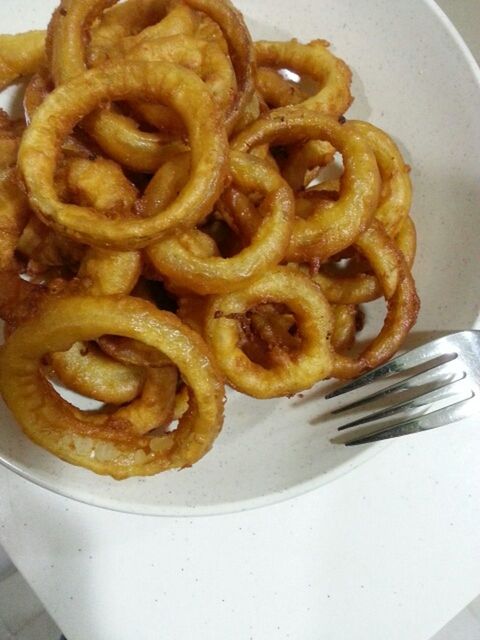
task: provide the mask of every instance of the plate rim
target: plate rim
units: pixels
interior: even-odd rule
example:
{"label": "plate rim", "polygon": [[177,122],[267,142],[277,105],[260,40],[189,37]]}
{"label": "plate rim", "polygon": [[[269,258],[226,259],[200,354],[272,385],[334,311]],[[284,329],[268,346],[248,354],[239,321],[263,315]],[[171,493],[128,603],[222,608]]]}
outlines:
{"label": "plate rim", "polygon": [[[368,446],[354,458],[347,460],[328,471],[313,478],[296,484],[289,488],[253,498],[246,498],[210,505],[190,506],[181,506],[130,504],[121,503],[118,499],[93,496],[83,498],[74,492],[62,491],[62,486],[37,476],[27,468],[12,461],[0,452],[0,465],[9,471],[38,487],[61,497],[95,508],[132,515],[177,518],[187,518],[210,517],[244,512],[267,507],[294,499],[312,492],[333,482],[354,470],[375,457],[392,445],[393,441],[389,440]],[[480,67],[463,37],[443,9],[433,0],[421,0],[425,5],[446,29],[458,48],[472,73],[475,84],[480,93]],[[480,311],[472,325],[476,326],[480,318]],[[29,441],[30,446],[39,446],[34,443]]]}
{"label": "plate rim", "polygon": [[[62,485],[58,486],[51,481],[44,480],[31,474],[23,465],[18,465],[10,461],[0,454],[0,465],[24,480],[33,484],[41,489],[81,504],[113,512],[141,516],[146,516],[162,518],[189,518],[212,517],[246,512],[268,507],[303,496],[331,483],[353,471],[357,468],[378,455],[393,444],[390,440],[367,446],[363,452],[351,459],[347,460],[321,475],[283,490],[271,492],[263,496],[242,499],[210,505],[192,506],[177,506],[161,505],[157,508],[153,505],[149,506],[139,503],[127,506],[116,499],[108,498],[86,498],[61,490]],[[28,442],[34,446],[38,447],[37,443]]]}

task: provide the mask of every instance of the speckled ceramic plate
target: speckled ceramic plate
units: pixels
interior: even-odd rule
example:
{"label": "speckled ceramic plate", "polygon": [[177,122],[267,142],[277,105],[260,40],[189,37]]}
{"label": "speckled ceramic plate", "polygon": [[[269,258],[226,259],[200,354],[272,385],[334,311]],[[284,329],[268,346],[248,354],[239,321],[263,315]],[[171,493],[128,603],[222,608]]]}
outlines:
{"label": "speckled ceramic plate", "polygon": [[[236,0],[256,38],[286,39],[295,36],[304,41],[322,37],[332,42],[334,52],[347,61],[353,72],[355,101],[348,116],[369,120],[391,133],[399,142],[411,167],[415,191],[413,215],[418,227],[419,249],[415,272],[422,301],[422,313],[410,341],[417,342],[435,331],[473,327],[478,321],[480,290],[478,263],[480,241],[479,204],[480,81],[478,69],[462,40],[436,5],[428,0],[295,0]],[[332,419],[318,419],[332,407],[322,400],[324,389],[321,385],[299,398],[259,402],[229,392],[224,429],[212,452],[191,469],[144,479],[133,479],[119,483],[63,463],[26,440],[2,404],[0,408],[0,458],[6,466],[34,482],[56,492],[95,505],[129,512],[164,515],[198,515],[222,513],[270,504],[315,489],[371,458],[382,446],[347,448],[330,443],[337,425]],[[3,31],[15,32],[45,26],[56,0],[1,0],[0,21]],[[11,106],[15,92],[3,94],[1,104]]]}

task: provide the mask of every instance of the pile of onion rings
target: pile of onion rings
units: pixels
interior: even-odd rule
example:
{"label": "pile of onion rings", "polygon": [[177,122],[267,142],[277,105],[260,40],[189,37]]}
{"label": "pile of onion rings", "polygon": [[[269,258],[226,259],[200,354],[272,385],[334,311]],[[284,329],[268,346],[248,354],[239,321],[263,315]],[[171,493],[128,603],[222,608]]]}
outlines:
{"label": "pile of onion rings", "polygon": [[[0,392],[27,437],[63,460],[118,479],[191,466],[209,451],[223,424],[224,384],[255,398],[288,397],[331,377],[349,379],[388,360],[398,350],[417,318],[419,302],[411,272],[416,250],[415,226],[412,220],[410,171],[393,139],[372,124],[344,118],[352,102],[350,69],[324,41],[254,42],[239,11],[227,0],[62,0],[45,31],[0,36],[0,89],[22,80],[24,118],[14,121],[0,109],[0,312],[6,339],[0,353]],[[376,337],[360,349],[356,339],[364,324],[366,304],[379,298],[386,300],[385,323]],[[62,386],[102,404],[98,410],[86,412],[68,403],[56,389]]]}

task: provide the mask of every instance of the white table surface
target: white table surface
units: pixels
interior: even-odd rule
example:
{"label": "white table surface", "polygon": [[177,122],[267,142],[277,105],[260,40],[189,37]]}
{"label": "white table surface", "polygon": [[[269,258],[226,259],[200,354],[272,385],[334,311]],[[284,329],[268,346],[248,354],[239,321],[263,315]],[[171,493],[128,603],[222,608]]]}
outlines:
{"label": "white table surface", "polygon": [[[38,488],[0,468],[0,541],[69,640],[179,640],[227,638],[231,640],[427,640],[480,592],[480,419],[397,441],[375,458],[341,479],[301,498],[264,509],[234,515],[188,520],[129,516],[87,507]],[[439,4],[447,11],[479,59],[480,2],[476,0],[443,0]]]}

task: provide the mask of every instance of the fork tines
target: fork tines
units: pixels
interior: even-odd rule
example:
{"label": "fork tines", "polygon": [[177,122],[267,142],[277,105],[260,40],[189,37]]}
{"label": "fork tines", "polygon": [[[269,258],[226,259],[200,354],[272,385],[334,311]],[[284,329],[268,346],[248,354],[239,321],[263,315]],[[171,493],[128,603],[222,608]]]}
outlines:
{"label": "fork tines", "polygon": [[[369,406],[386,399],[390,400],[389,404],[361,417],[349,421],[339,427],[338,431],[342,432],[355,427],[363,427],[351,435],[339,436],[332,441],[349,446],[368,443],[435,428],[469,417],[475,408],[470,401],[475,398],[480,410],[480,404],[469,379],[468,369],[462,356],[462,348],[468,345],[469,335],[477,332],[461,332],[449,336],[445,336],[408,352],[344,385],[325,397],[329,399],[357,390],[373,382],[401,374],[403,379],[353,401],[332,411],[335,415]],[[395,418],[397,421],[385,423],[388,418]]]}

